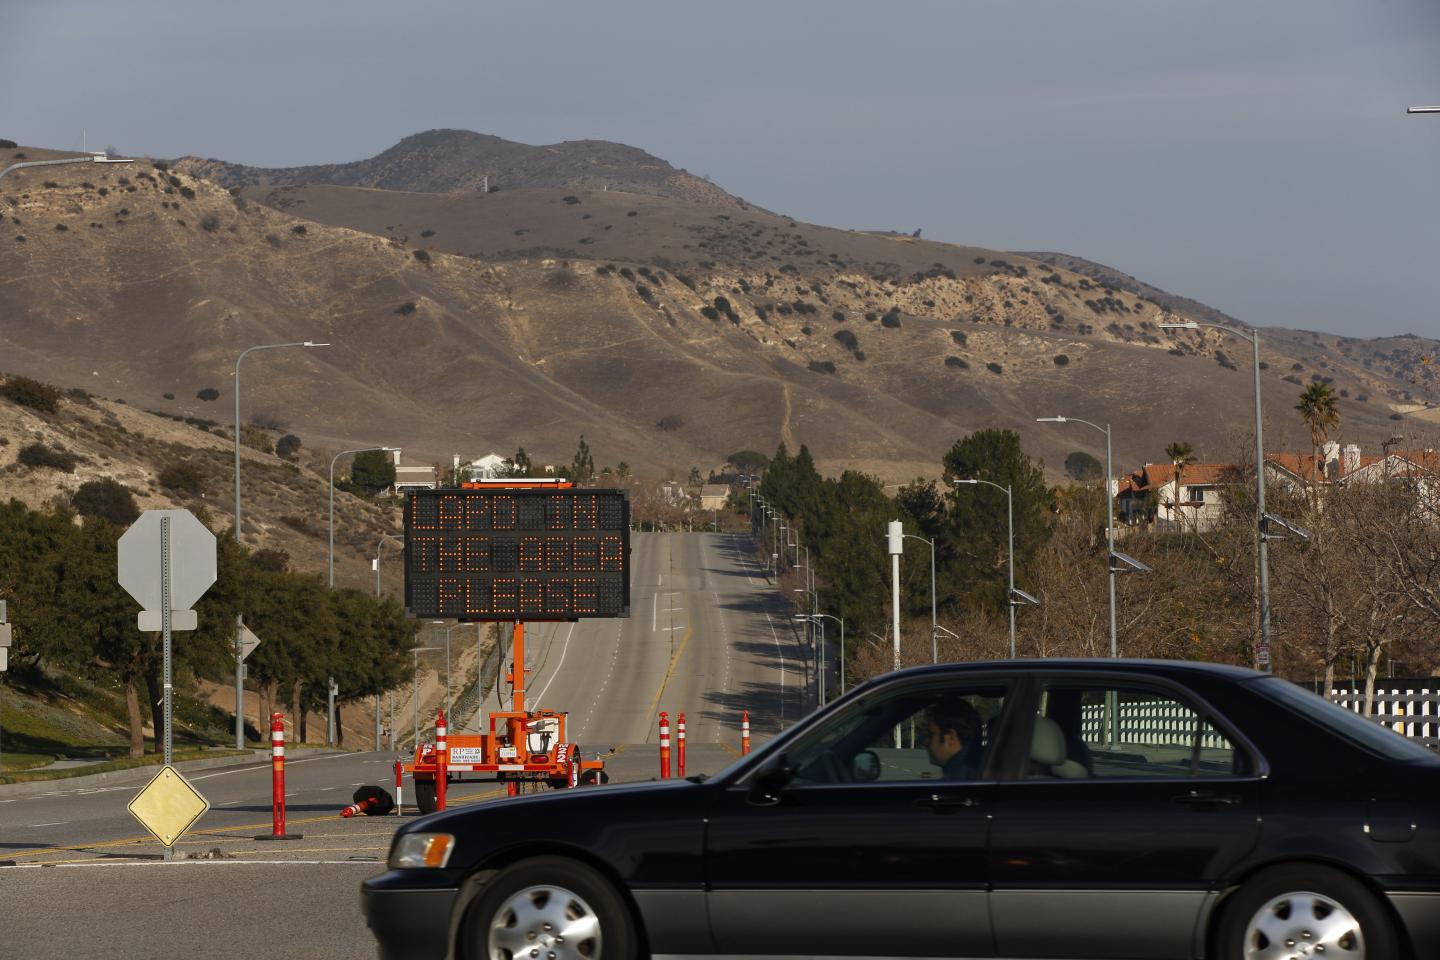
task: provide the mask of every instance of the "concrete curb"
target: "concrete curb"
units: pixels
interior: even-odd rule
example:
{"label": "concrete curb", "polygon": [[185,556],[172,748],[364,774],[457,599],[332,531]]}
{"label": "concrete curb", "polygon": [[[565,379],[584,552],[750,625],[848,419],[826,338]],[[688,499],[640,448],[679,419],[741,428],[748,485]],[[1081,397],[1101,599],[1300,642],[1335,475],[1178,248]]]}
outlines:
{"label": "concrete curb", "polygon": [[[83,789],[104,785],[141,784],[153,777],[160,768],[160,763],[79,776],[0,785],[0,796],[9,799],[47,794],[76,789]],[[270,751],[267,747],[249,750],[250,756],[237,755],[177,762],[174,767],[183,772],[221,767],[268,764]],[[351,752],[325,749],[316,749],[294,754],[294,758]]]}

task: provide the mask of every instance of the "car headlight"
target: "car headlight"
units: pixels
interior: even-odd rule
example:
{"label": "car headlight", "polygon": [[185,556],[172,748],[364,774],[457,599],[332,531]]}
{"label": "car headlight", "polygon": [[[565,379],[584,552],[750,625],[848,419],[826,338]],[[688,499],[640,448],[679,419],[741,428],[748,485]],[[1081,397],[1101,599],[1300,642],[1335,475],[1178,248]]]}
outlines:
{"label": "car headlight", "polygon": [[414,833],[398,837],[392,847],[388,864],[392,868],[444,868],[447,864],[456,841],[453,835],[440,833]]}

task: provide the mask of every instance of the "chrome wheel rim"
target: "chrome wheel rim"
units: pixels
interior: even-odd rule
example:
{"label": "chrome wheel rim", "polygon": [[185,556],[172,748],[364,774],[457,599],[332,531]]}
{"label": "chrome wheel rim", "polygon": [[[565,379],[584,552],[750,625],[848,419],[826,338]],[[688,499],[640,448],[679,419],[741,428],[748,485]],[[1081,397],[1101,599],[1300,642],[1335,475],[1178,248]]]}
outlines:
{"label": "chrome wheel rim", "polygon": [[1363,960],[1365,953],[1360,923],[1350,911],[1333,898],[1311,891],[1297,891],[1278,896],[1265,903],[1252,917],[1245,932],[1244,953],[1246,960]]}
{"label": "chrome wheel rim", "polygon": [[575,892],[554,885],[538,885],[524,888],[511,896],[497,911],[491,921],[488,933],[487,956],[493,960],[596,960],[601,957],[602,933],[599,918],[589,904]]}

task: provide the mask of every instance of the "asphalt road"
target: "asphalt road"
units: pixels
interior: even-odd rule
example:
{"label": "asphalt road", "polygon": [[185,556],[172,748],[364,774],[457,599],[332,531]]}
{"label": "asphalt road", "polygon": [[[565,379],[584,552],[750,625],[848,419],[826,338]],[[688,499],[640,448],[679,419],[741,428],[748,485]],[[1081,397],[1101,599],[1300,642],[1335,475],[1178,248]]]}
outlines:
{"label": "asphalt road", "polygon": [[[358,911],[358,883],[380,870],[399,816],[340,818],[356,786],[378,784],[393,789],[393,753],[316,754],[296,751],[287,761],[286,798],[290,841],[255,840],[271,832],[271,773],[268,759],[188,774],[211,808],[176,845],[176,861],[162,861],[162,846],[141,829],[125,808],[147,774],[116,782],[61,781],[39,795],[0,788],[0,864],[0,897],[6,923],[4,950],[17,956],[344,958],[374,957],[374,945]],[[657,774],[657,716],[687,714],[690,774],[718,769],[738,755],[741,710],[748,710],[757,742],[796,720],[813,705],[813,667],[772,586],[744,553],[744,538],[715,534],[641,534],[635,538],[630,619],[538,626],[529,631],[529,704],[570,711],[570,735],[588,755],[603,755],[615,781],[649,779]],[[452,784],[450,805],[500,801],[504,789],[492,783]],[[403,796],[414,797],[407,778]]]}

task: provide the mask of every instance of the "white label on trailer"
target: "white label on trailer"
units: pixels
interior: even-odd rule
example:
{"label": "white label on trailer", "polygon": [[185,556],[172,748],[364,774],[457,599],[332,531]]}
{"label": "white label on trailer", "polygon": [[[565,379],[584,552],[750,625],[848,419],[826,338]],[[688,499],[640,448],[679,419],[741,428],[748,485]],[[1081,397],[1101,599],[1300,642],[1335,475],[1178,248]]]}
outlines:
{"label": "white label on trailer", "polygon": [[449,762],[451,766],[463,763],[471,764],[483,762],[483,751],[481,747],[462,747],[450,746],[449,751]]}
{"label": "white label on trailer", "polygon": [[518,755],[517,747],[513,746],[501,746],[499,749],[499,756],[503,759],[515,759]]}

